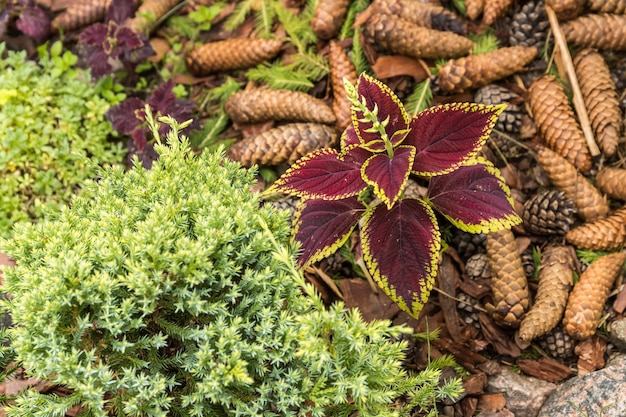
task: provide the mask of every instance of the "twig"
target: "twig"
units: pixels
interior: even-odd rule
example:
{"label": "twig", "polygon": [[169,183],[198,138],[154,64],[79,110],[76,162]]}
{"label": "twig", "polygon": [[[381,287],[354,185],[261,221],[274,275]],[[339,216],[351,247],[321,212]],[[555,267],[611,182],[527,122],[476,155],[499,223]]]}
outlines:
{"label": "twig", "polygon": [[545,9],[549,19],[556,45],[562,59],[556,61],[558,66],[560,61],[565,65],[564,69],[560,68],[560,72],[564,70],[567,75],[573,94],[572,100],[586,140],[589,149],[592,156],[596,156],[600,155],[600,150],[596,144],[589,120],[587,111],[583,100],[581,91],[579,86],[571,56],[568,49],[567,43],[561,30],[555,12],[547,5]]}

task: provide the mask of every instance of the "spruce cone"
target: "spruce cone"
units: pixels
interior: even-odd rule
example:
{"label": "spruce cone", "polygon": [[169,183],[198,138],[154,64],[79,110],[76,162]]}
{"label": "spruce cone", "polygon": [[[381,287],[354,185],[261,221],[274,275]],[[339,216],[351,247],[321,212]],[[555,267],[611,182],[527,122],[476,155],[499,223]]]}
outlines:
{"label": "spruce cone", "polygon": [[522,120],[525,113],[524,108],[520,104],[522,100],[520,96],[507,88],[496,84],[490,84],[478,89],[474,95],[474,102],[487,105],[508,104],[502,113],[498,116],[498,120],[496,124],[496,129],[502,131],[509,133],[518,133],[522,124]]}
{"label": "spruce cone", "polygon": [[545,10],[543,0],[530,1],[523,5],[519,11],[514,14],[511,25],[511,33],[509,39],[510,46],[519,46],[536,47],[538,51],[542,50],[545,44],[550,26]]}
{"label": "spruce cone", "polygon": [[626,253],[620,252],[602,256],[590,264],[586,270],[582,273],[569,298],[563,320],[564,329],[573,338],[581,340],[593,335],[600,321],[603,309],[615,280],[620,273],[626,260]]}
{"label": "spruce cone", "polygon": [[196,75],[206,75],[213,72],[250,67],[273,58],[277,55],[282,46],[282,41],[275,39],[231,38],[226,40],[209,43],[195,47],[186,57],[186,64],[189,71]]}
{"label": "spruce cone", "polygon": [[564,360],[570,359],[574,354],[575,341],[564,331],[562,326],[560,324],[554,328],[554,329],[544,336],[536,340],[539,346],[547,352],[554,358]]}
{"label": "spruce cone", "polygon": [[589,10],[595,13],[626,14],[626,0],[587,0],[587,6]]}
{"label": "spruce cone", "polygon": [[375,0],[376,7],[388,14],[396,15],[419,26],[425,27],[442,31],[447,31],[456,33],[460,35],[467,35],[467,29],[466,25],[461,18],[451,11],[441,6],[425,2],[410,0]]}
{"label": "spruce cone", "polygon": [[467,38],[450,32],[444,32],[418,26],[397,16],[381,13],[374,9],[374,13],[366,23],[364,33],[374,43],[391,52],[415,58],[434,59],[456,57],[466,55],[473,49],[473,42]]}
{"label": "spruce cone", "polygon": [[338,32],[345,19],[350,4],[350,0],[318,0],[311,22],[311,26],[313,31],[318,38],[325,40],[333,38]]}
{"label": "spruce cone", "polygon": [[292,164],[303,156],[317,149],[331,146],[337,140],[337,133],[334,128],[324,125],[309,123],[294,123],[276,127],[266,131],[254,137],[244,139],[233,144],[228,151],[229,158],[240,162],[243,166],[248,167],[256,164],[260,166],[277,165],[285,163]]}
{"label": "spruce cone", "polygon": [[460,58],[448,61],[439,71],[437,79],[439,87],[445,92],[461,92],[471,88],[477,88],[506,77],[523,70],[525,66],[533,60],[537,53],[537,49],[533,47],[505,47],[488,53]]}
{"label": "spruce cone", "polygon": [[603,192],[614,198],[626,201],[626,169],[605,167],[596,175],[596,187]]}
{"label": "spruce cone", "polygon": [[496,21],[505,15],[512,6],[515,0],[487,0],[484,5],[483,12],[483,17],[482,21],[484,25],[489,26],[493,25]]}
{"label": "spruce cone", "polygon": [[570,228],[574,221],[572,216],[576,211],[576,207],[574,203],[571,199],[566,197],[563,191],[552,189],[536,194],[525,202],[522,215],[524,227],[527,232],[538,235],[564,235]]}
{"label": "spruce cone", "polygon": [[588,171],[592,166],[592,159],[583,133],[570,106],[568,99],[563,87],[554,76],[545,75],[536,79],[528,89],[528,98],[533,119],[541,135],[549,147],[565,158],[583,172]]}
{"label": "spruce cone", "polygon": [[540,146],[537,151],[537,159],[553,185],[564,192],[565,196],[573,200],[579,214],[583,219],[587,221],[608,215],[610,209],[606,200],[598,190],[568,161],[556,153],[546,147]]}
{"label": "spruce cone", "polygon": [[585,2],[585,0],[546,0],[546,5],[553,9],[555,13],[559,20],[570,20],[575,18],[582,13]]}
{"label": "spruce cone", "polygon": [[183,0],[144,0],[135,13],[135,16],[124,24],[136,33],[143,33],[147,32],[151,25],[165,15]]}
{"label": "spruce cone", "polygon": [[567,241],[579,249],[597,251],[613,251],[622,247],[626,241],[626,207],[617,210],[612,214],[604,218],[599,218],[576,227],[570,230],[565,236]]}
{"label": "spruce cone", "polygon": [[520,324],[519,336],[522,341],[528,342],[547,333],[558,325],[562,317],[573,282],[576,260],[575,255],[571,247],[557,245],[548,247],[543,251],[539,275],[539,282],[534,304]]}
{"label": "spruce cone", "polygon": [[583,49],[575,55],[573,62],[583,98],[596,139],[603,152],[608,156],[612,156],[616,151],[621,132],[622,117],[615,85],[612,81],[610,71],[602,55],[592,49]]}
{"label": "spruce cone", "polygon": [[491,283],[494,304],[492,313],[494,320],[498,323],[513,327],[518,326],[529,305],[529,297],[527,279],[522,265],[521,258],[512,230],[506,229],[500,231],[487,234],[486,249],[491,271]]}
{"label": "spruce cone", "polygon": [[561,27],[564,35],[568,43],[573,46],[594,48],[603,50],[607,49],[612,50],[626,50],[626,15],[600,14],[589,14],[565,23]]}
{"label": "spruce cone", "polygon": [[471,20],[477,20],[482,13],[485,5],[485,0],[465,0],[466,12],[467,17]]}
{"label": "spruce cone", "polygon": [[66,32],[70,32],[93,23],[104,20],[112,0],[90,0],[71,4],[65,11],[54,18],[51,23],[51,31],[56,32],[62,30]]}
{"label": "spruce cone", "polygon": [[343,81],[345,77],[351,84],[356,85],[358,78],[355,66],[351,61],[348,56],[338,43],[331,41],[329,45],[330,49],[329,54],[329,59],[330,75],[333,94],[333,103],[332,107],[337,120],[336,127],[338,131],[343,132],[351,123],[351,104],[346,94]]}
{"label": "spruce cone", "polygon": [[312,122],[326,124],[334,124],[336,119],[332,109],[323,101],[303,92],[265,88],[257,88],[235,92],[225,102],[224,109],[234,123],[255,123],[270,120]]}

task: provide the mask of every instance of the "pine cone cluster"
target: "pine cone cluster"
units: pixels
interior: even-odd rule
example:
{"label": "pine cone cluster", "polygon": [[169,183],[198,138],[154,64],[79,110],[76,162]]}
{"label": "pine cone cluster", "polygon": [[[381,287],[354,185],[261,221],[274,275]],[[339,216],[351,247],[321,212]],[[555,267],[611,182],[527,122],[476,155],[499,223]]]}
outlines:
{"label": "pine cone cluster", "polygon": [[545,10],[545,4],[543,0],[533,0],[525,3],[521,7],[513,16],[511,24],[509,43],[513,46],[518,46],[535,47],[539,51],[543,50],[547,37],[550,26]]}

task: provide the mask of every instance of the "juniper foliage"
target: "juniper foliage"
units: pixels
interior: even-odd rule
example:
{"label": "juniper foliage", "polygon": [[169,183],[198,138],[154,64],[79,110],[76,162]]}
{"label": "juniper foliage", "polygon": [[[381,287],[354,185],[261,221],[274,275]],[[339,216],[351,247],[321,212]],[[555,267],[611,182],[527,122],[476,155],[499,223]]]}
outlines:
{"label": "juniper foliage", "polygon": [[[70,387],[72,394],[63,398],[26,390],[7,410],[7,416],[61,417],[71,406],[82,404],[81,416],[347,416],[358,410],[360,416],[402,416],[415,407],[432,411],[436,400],[459,392],[458,380],[438,386],[440,371],[433,368],[413,375],[401,367],[407,343],[395,339],[409,330],[383,321],[366,323],[356,311],[348,312],[340,302],[327,310],[319,296],[296,269],[286,214],[267,205],[260,207],[259,196],[250,191],[255,173],[225,159],[222,152],[194,155],[187,139],[178,135],[182,125],[167,117],[171,126],[166,145],[157,140],[160,157],[148,171],[138,164],[126,174],[121,168],[107,169],[73,201],[73,206],[38,224],[19,225],[14,239],[0,244],[17,262],[17,266],[6,270],[3,290],[13,295],[5,305],[17,324],[9,332],[17,358],[32,376]],[[402,397],[404,406],[395,404]]]}

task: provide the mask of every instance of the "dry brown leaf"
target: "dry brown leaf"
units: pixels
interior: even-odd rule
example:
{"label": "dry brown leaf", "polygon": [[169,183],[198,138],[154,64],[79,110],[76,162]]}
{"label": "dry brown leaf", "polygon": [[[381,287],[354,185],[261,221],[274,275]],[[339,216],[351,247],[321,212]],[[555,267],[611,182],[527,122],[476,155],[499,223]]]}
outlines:
{"label": "dry brown leaf", "polygon": [[379,79],[385,79],[397,76],[406,75],[412,77],[416,82],[420,82],[427,78],[428,74],[422,61],[405,56],[399,55],[386,55],[384,56],[380,56],[372,66],[373,71]]}

